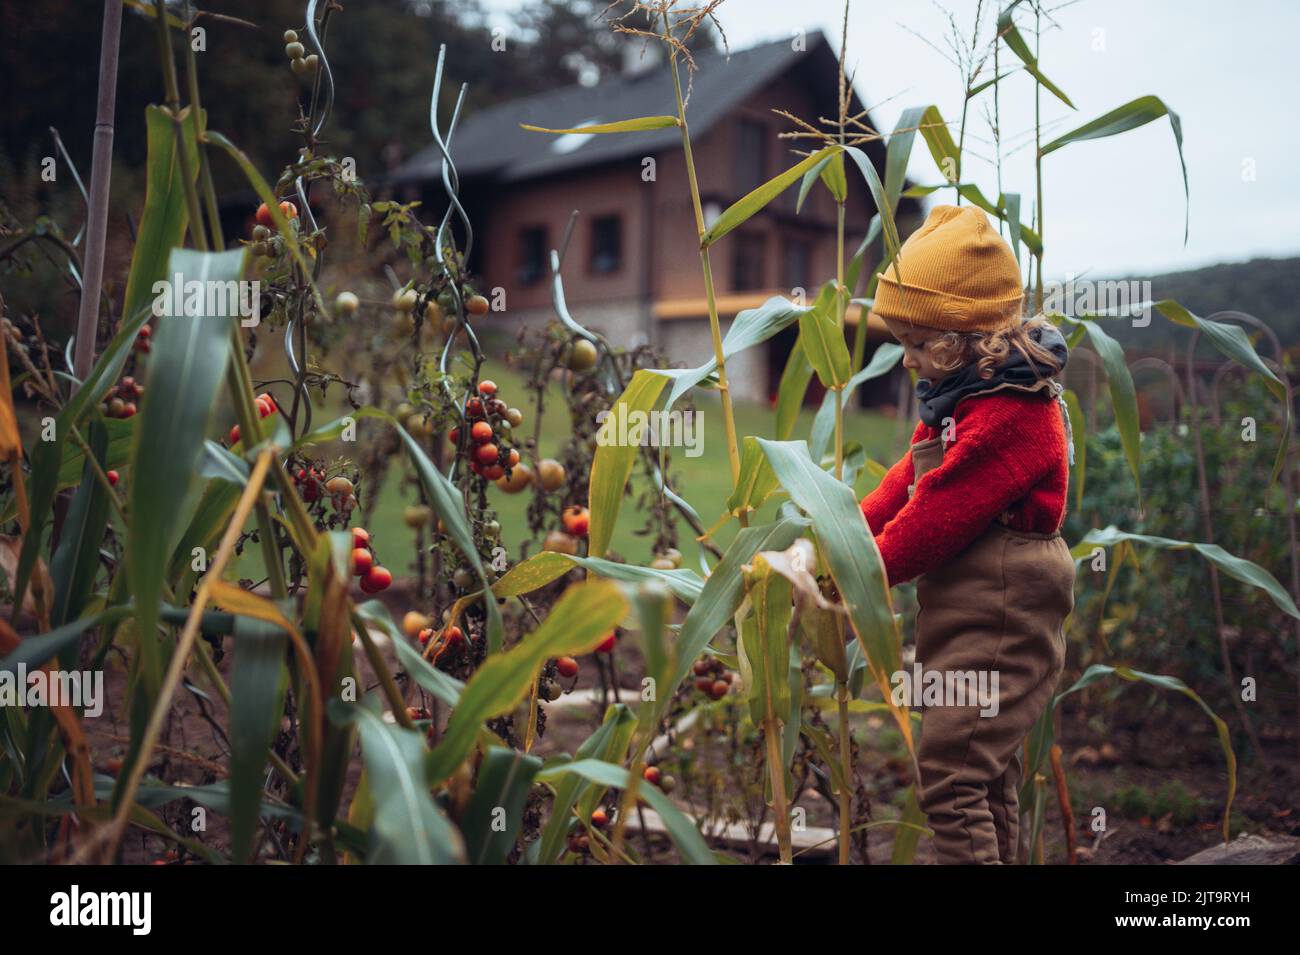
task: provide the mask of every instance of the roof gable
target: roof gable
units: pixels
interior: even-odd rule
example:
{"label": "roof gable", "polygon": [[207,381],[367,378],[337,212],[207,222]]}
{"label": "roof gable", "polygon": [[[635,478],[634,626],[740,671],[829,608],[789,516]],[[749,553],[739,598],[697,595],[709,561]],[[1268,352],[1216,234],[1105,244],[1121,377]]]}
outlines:
{"label": "roof gable", "polygon": [[[680,132],[674,127],[628,134],[558,137],[521,130],[520,123],[556,128],[654,115],[673,115],[676,111],[675,97],[661,70],[648,70],[632,75],[619,75],[592,86],[575,85],[497,104],[464,120],[455,134],[452,152],[461,178],[494,176],[504,181],[517,181],[600,164],[631,156],[648,156],[680,145]],[[796,51],[788,37],[727,55],[718,49],[698,54],[689,107],[691,127],[696,136],[702,135],[736,106],[777,77],[815,56],[836,59],[821,31],[810,34],[804,51]],[[397,181],[421,181],[440,176],[440,151],[432,144],[403,163],[392,177]]]}

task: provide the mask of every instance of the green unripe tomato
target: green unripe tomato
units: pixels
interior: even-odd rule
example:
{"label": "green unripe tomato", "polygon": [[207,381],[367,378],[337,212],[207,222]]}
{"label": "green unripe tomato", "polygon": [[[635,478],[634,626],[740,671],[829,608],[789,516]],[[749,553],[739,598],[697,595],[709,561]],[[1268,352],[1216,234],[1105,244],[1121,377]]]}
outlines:
{"label": "green unripe tomato", "polygon": [[289,29],[284,32],[283,37],[284,43],[289,44],[298,41],[298,35],[295,30]]}
{"label": "green unripe tomato", "polygon": [[285,49],[286,56],[291,60],[304,58],[305,53],[305,47],[297,41],[293,41],[286,44]]}
{"label": "green unripe tomato", "polygon": [[586,339],[580,338],[573,342],[572,350],[569,357],[568,366],[571,370],[580,372],[589,370],[596,365],[599,355],[596,346]]}
{"label": "green unripe tomato", "polygon": [[415,307],[419,296],[415,289],[410,288],[403,290],[399,290],[394,293],[392,301],[393,306],[400,311],[407,312],[411,312]]}

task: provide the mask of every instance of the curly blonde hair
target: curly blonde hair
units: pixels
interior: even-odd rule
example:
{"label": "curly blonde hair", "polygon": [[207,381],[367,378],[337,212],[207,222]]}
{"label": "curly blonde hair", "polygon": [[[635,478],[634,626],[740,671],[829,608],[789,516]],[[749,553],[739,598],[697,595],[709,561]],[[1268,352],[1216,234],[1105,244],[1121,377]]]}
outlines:
{"label": "curly blonde hair", "polygon": [[933,364],[945,375],[976,362],[980,378],[989,379],[1014,349],[1036,364],[1053,369],[1046,377],[1053,377],[1061,371],[1061,365],[1051,352],[1034,341],[1030,335],[1031,330],[1050,326],[1050,321],[1040,315],[995,332],[944,332],[926,341],[925,348]]}

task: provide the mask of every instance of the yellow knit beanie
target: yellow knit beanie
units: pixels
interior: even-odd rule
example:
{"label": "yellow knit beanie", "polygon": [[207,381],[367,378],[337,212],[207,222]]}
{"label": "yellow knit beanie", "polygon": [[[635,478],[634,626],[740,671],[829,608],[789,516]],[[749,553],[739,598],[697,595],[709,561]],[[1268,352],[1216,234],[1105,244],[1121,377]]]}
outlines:
{"label": "yellow knit beanie", "polygon": [[935,329],[967,332],[994,331],[1011,326],[1021,318],[1023,288],[1018,264],[1008,243],[993,228],[984,212],[973,206],[938,205],[931,210],[923,226],[902,244],[897,266],[902,278],[901,287],[892,264],[881,274],[872,310],[876,315]]}

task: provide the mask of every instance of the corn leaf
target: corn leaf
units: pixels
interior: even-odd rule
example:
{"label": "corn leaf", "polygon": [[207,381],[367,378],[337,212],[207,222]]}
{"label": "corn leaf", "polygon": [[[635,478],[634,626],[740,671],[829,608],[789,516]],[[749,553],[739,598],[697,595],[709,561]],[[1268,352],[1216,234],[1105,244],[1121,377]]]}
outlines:
{"label": "corn leaf", "polygon": [[[852,490],[812,461],[805,442],[778,442],[758,439],[771,461],[774,471],[794,503],[809,515],[823,556],[849,615],[855,633],[866,655],[867,665],[886,700],[891,700],[891,675],[899,669],[900,638],[889,595],[889,589],[879,552]],[[910,750],[912,746],[911,729],[905,708],[891,704],[891,711]]]}
{"label": "corn leaf", "polygon": [[703,590],[683,621],[675,647],[676,662],[671,684],[660,688],[657,710],[660,716],[671,699],[673,689],[685,679],[695,661],[704,651],[709,642],[733,617],[744,599],[743,567],[759,552],[766,550],[781,550],[791,545],[808,527],[808,520],[797,516],[782,519],[770,524],[741,529],[705,583]]}
{"label": "corn leaf", "polygon": [[836,289],[833,282],[825,284],[813,306],[799,316],[799,338],[804,352],[823,385],[829,389],[839,389],[846,384],[850,376],[851,358],[843,331],[832,314],[835,302]]}
{"label": "corn leaf", "polygon": [[1070,551],[1077,561],[1088,558],[1095,546],[1110,547],[1122,542],[1134,542],[1169,550],[1193,550],[1231,578],[1264,591],[1278,608],[1291,617],[1300,619],[1300,612],[1290,594],[1267,569],[1251,561],[1233,555],[1218,545],[1178,540],[1163,537],[1124,532],[1111,525],[1106,528],[1090,530]]}
{"label": "corn leaf", "polygon": [[[665,794],[654,786],[639,786],[637,790],[639,798],[658,814],[664,823],[674,843],[687,863],[699,865],[714,865],[718,861],[705,843],[697,828]],[[600,760],[588,758],[546,769],[537,775],[540,781],[552,782],[572,774],[607,787],[625,789],[629,782],[627,769]]]}
{"label": "corn leaf", "polygon": [[[80,485],[73,496],[50,567],[54,591],[50,623],[56,627],[80,616],[90,594],[100,561],[100,548],[107,525],[110,505],[108,495],[87,460]],[[108,434],[100,419],[94,419],[85,440],[102,467],[107,454]]]}
{"label": "corn leaf", "polygon": [[[150,363],[149,387],[142,399],[132,450],[126,559],[128,577],[137,608],[141,687],[145,702],[152,706],[161,678],[161,650],[155,630],[163,579],[174,541],[179,534],[186,489],[194,478],[202,453],[205,430],[229,360],[233,316],[188,314],[157,317]],[[235,282],[241,278],[245,255],[243,249],[214,253],[178,249],[173,251],[167,267],[172,282],[199,282],[205,291],[213,283]]]}
{"label": "corn leaf", "polygon": [[846,147],[828,146],[814,153],[756,188],[723,211],[701,239],[701,248],[708,248],[764,208],[824,159]]}
{"label": "corn leaf", "polygon": [[539,627],[525,640],[503,652],[489,656],[466,685],[458,705],[452,714],[442,739],[430,757],[429,783],[436,784],[449,777],[470,752],[485,721],[507,713],[527,695],[543,664],[553,657],[591,652],[621,620],[629,607],[621,591],[615,584],[603,581],[587,581],[568,588]]}
{"label": "corn leaf", "polygon": [[1133,100],[1043,145],[1039,155],[1044,156],[1070,143],[1108,137],[1137,128],[1167,115],[1174,136],[1182,173],[1185,197],[1185,222],[1184,243],[1188,239],[1190,220],[1190,203],[1189,183],[1183,151],[1181,120],[1160,98],[1153,95],[1146,95]]}
{"label": "corn leaf", "polygon": [[526,124],[520,124],[521,128],[529,131],[554,134],[597,134],[637,132],[655,130],[679,125],[677,117],[664,115],[637,118],[607,123],[586,125],[569,128],[549,128]]}
{"label": "corn leaf", "polygon": [[624,392],[611,409],[598,434],[597,447],[591,467],[589,490],[589,506],[591,517],[588,540],[588,553],[594,557],[603,557],[614,532],[628,480],[640,449],[640,442],[631,440],[637,436],[629,434],[628,442],[620,442],[618,429],[621,423],[628,423],[630,414],[650,411],[657,402],[666,382],[665,378],[651,370],[641,369],[636,372]]}
{"label": "corn leaf", "polygon": [[1088,340],[1100,357],[1107,376],[1112,405],[1123,448],[1134,481],[1138,506],[1141,507],[1140,449],[1140,429],[1135,386],[1126,363],[1122,347],[1095,320],[1079,319]]}
{"label": "corn leaf", "polygon": [[269,749],[279,728],[288,678],[285,657],[288,641],[288,634],[280,626],[241,616],[236,618],[234,634],[234,661],[231,673],[230,740],[230,818],[232,858],[241,863],[251,862]]}
{"label": "corn leaf", "polygon": [[1014,0],[999,15],[997,23],[998,35],[1006,45],[1024,64],[1026,70],[1041,84],[1060,100],[1072,109],[1076,108],[1066,94],[1043,74],[1039,68],[1037,60],[1014,23],[1012,15],[1020,0]]}
{"label": "corn leaf", "polygon": [[371,848],[366,860],[373,864],[454,864],[466,861],[464,840],[432,798],[425,760],[426,752],[421,734],[384,721],[375,710],[359,704],[346,704],[335,697],[329,704],[331,718],[341,724],[353,724],[359,727],[364,760],[374,806],[374,815],[370,832]]}
{"label": "corn leaf", "polygon": [[534,777],[543,765],[541,759],[503,747],[492,747],[487,751],[479,768],[473,794],[461,823],[465,838],[468,862],[475,865],[504,865],[519,834],[524,806]]}

